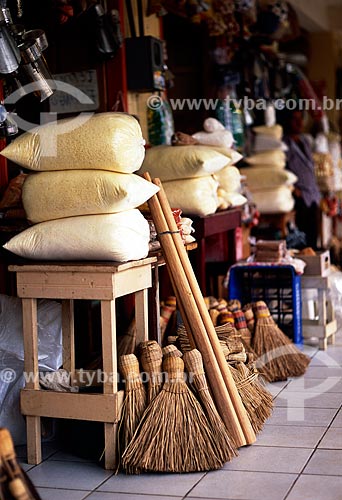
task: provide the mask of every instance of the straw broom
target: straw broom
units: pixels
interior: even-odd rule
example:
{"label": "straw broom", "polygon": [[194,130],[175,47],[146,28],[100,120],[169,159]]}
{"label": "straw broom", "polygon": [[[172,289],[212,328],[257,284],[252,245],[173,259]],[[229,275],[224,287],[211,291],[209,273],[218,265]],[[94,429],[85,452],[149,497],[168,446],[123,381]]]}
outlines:
{"label": "straw broom", "polygon": [[127,331],[122,336],[118,337],[117,344],[117,348],[118,358],[123,355],[134,353],[136,344],[136,323],[134,317],[128,327]]}
{"label": "straw broom", "polygon": [[255,324],[255,319],[253,309],[251,304],[245,304],[242,309],[243,313],[244,312],[247,324],[247,326],[253,337]]}
{"label": "straw broom", "polygon": [[237,455],[236,449],[221,418],[218,413],[208,387],[204,370],[202,356],[200,352],[196,349],[185,353],[183,358],[186,369],[199,397],[211,427],[212,431],[215,436],[215,440],[222,460],[226,462],[230,460]]}
{"label": "straw broom", "polygon": [[225,463],[215,441],[215,436],[201,406],[184,381],[184,364],[181,358],[168,356],[163,362],[163,368],[168,377],[160,393],[149,405],[131,442],[123,454],[122,461],[124,468],[129,471],[139,469],[146,471],[163,472],[175,472],[179,473],[188,472],[206,471],[220,468]]}
{"label": "straw broom", "polygon": [[[213,334],[214,330],[202,295],[192,269],[168,202],[160,183],[156,178],[154,182],[161,188],[157,196],[151,197],[148,203],[155,224],[158,231],[161,244],[173,287],[176,295],[182,317],[188,331],[193,348],[197,346],[203,355],[206,371],[215,402],[222,419],[234,438],[235,443],[240,446],[254,442],[255,436],[233,380],[227,366],[217,338]],[[150,180],[149,174],[144,174],[145,179]]]}
{"label": "straw broom", "polygon": [[244,403],[254,430],[257,434],[261,432],[266,421],[271,415],[274,406],[272,394],[258,382],[258,372],[256,369],[252,370],[243,363],[236,363],[235,368],[239,375],[236,380],[237,386],[241,391],[241,397]]}
{"label": "straw broom", "polygon": [[[237,445],[252,444],[256,439],[240,397],[226,363],[218,341],[217,336],[206,307],[200,288],[181,239],[165,193],[159,179],[154,179],[154,184],[158,185],[160,189],[156,196],[162,213],[165,219],[167,228],[171,233],[174,248],[178,256],[178,260],[185,273],[185,280],[188,284],[192,295],[195,300],[195,308],[192,312],[199,315],[201,330],[203,326],[207,339],[211,345],[210,354],[203,342],[204,339],[195,325],[191,325],[190,331],[193,343],[197,343],[200,351],[205,347],[202,353],[207,374],[215,399],[216,404],[220,414],[226,425],[234,435],[234,439]],[[210,383],[213,378],[213,361],[220,371],[228,393],[228,398],[221,392],[225,399],[225,405],[222,399],[216,398],[217,390],[214,383]],[[228,412],[231,414],[231,421],[227,423],[226,419]],[[195,314],[191,314],[191,319],[196,321]],[[151,209],[151,198],[148,203]],[[213,352],[216,361],[211,357]],[[190,312],[188,307],[184,312]],[[185,300],[182,294],[181,300]]]}
{"label": "straw broom", "polygon": [[[265,382],[269,382],[272,380],[272,376],[268,368],[262,361],[258,359],[258,355],[252,347],[251,345],[247,345],[242,337],[241,340],[245,347],[247,354],[248,358],[252,358],[252,359],[255,364],[260,376],[262,377]],[[228,338],[232,336],[237,335],[238,331],[231,322],[220,326],[221,327],[216,327],[216,331],[218,336],[220,340],[225,340],[228,336]],[[234,313],[229,313],[234,317]]]}
{"label": "straw broom", "polygon": [[241,309],[240,309],[233,312],[235,322],[235,326],[238,332],[241,336],[244,344],[247,349],[251,344],[251,333],[247,326],[247,324],[245,316]]}
{"label": "straw broom", "polygon": [[163,357],[164,359],[169,356],[174,357],[182,357],[182,353],[174,344],[170,344],[170,345],[165,346],[162,350]]}
{"label": "straw broom", "polygon": [[254,306],[254,310],[256,321],[255,332],[253,342],[253,347],[261,361],[266,365],[270,373],[271,381],[285,380],[289,377],[293,377],[300,376],[304,374],[310,362],[310,358],[299,351],[295,345],[291,341],[279,328],[272,317],[264,301],[257,301]]}
{"label": "straw broom", "polygon": [[157,342],[148,340],[140,343],[138,348],[140,355],[140,359],[143,370],[148,374],[147,405],[159,394],[161,389],[163,381],[162,372],[162,352],[161,348]]}
{"label": "straw broom", "polygon": [[9,431],[5,428],[0,428],[0,498],[6,500],[41,500],[31,481],[23,470],[22,470],[17,461],[13,442]]}
{"label": "straw broom", "polygon": [[[120,451],[123,452],[129,444],[136,430],[146,408],[146,393],[140,375],[138,358],[133,354],[124,355],[119,357],[119,369],[125,380],[125,397],[123,402],[121,420],[119,426],[119,439]],[[133,468],[129,473],[138,473],[139,471]]]}
{"label": "straw broom", "polygon": [[[220,340],[221,347],[227,362],[228,367],[231,373],[246,411],[254,432],[259,433],[270,414],[273,407],[273,397],[259,382],[257,378],[259,374],[254,366],[251,372],[244,364],[247,359],[241,337],[231,323],[214,328]],[[185,348],[184,357],[188,355],[189,352],[193,352],[187,340],[186,331],[184,327],[179,327],[179,337],[181,340],[181,345]]]}

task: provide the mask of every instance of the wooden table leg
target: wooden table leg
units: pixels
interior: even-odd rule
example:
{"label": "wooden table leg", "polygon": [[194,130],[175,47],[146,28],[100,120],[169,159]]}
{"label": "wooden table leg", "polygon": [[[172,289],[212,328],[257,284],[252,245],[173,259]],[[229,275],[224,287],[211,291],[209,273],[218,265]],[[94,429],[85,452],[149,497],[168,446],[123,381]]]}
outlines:
{"label": "wooden table leg", "polygon": [[[38,337],[37,314],[37,299],[22,299],[23,323],[24,353],[24,369],[26,376],[26,388],[29,389],[39,390],[38,351]],[[42,461],[41,442],[41,421],[40,417],[34,416],[26,416],[27,445],[27,462],[30,464],[38,464]]]}
{"label": "wooden table leg", "polygon": [[[103,389],[104,394],[112,394],[117,392],[118,388],[117,358],[116,343],[116,323],[115,300],[107,301],[101,300],[101,307],[102,331],[103,377],[104,378]],[[113,423],[104,423],[105,447],[105,469],[116,469],[117,463],[117,442],[118,422]]]}
{"label": "wooden table leg", "polygon": [[75,352],[74,329],[74,307],[73,300],[62,300],[62,327],[63,349],[63,368],[69,372],[70,376],[70,384],[73,385],[75,374]]}
{"label": "wooden table leg", "polygon": [[149,336],[148,335],[148,291],[146,288],[135,293],[135,307],[136,329],[136,344],[138,345],[140,342],[148,340]]}

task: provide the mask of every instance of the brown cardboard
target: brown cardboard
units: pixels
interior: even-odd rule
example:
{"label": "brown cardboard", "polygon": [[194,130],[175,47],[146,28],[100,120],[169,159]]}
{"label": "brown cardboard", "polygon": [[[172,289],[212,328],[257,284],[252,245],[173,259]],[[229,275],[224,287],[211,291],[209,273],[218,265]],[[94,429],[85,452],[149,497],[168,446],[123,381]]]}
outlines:
{"label": "brown cardboard", "polygon": [[322,252],[317,252],[317,255],[312,256],[304,255],[298,255],[298,258],[306,262],[306,266],[304,270],[304,274],[307,275],[325,276],[329,275],[330,271],[330,254],[329,250]]}

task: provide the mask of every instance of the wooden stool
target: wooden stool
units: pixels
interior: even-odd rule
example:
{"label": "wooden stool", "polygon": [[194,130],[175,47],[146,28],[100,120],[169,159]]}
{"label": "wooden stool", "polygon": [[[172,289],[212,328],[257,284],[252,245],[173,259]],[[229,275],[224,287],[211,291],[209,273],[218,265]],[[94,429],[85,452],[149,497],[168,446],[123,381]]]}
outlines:
{"label": "wooden stool", "polygon": [[[46,417],[95,421],[104,423],[105,445],[105,469],[115,469],[117,462],[117,429],[123,398],[123,391],[118,391],[116,336],[115,298],[135,292],[135,311],[137,335],[137,343],[148,339],[148,307],[147,290],[151,285],[151,266],[157,259],[153,257],[126,263],[42,263],[9,266],[9,270],[15,272],[17,277],[17,294],[22,298],[24,350],[24,372],[30,375],[21,394],[21,413],[26,416],[28,464],[39,464],[42,460],[40,418]],[[67,393],[45,390],[40,390],[39,379],[38,353],[37,310],[37,299],[62,299],[63,368],[70,372],[71,381],[78,377],[75,363],[73,299],[101,300],[103,376],[104,374],[103,393],[92,394]]]}
{"label": "wooden stool", "polygon": [[315,306],[317,317],[316,319],[303,318],[303,332],[304,340],[313,337],[317,337],[319,341],[319,349],[326,350],[327,348],[328,341],[334,344],[335,340],[335,335],[337,328],[334,311],[331,301],[327,299],[327,292],[329,288],[329,276],[325,277],[319,276],[311,276],[303,274],[301,278],[302,289],[313,289],[317,290],[317,301],[315,301]]}

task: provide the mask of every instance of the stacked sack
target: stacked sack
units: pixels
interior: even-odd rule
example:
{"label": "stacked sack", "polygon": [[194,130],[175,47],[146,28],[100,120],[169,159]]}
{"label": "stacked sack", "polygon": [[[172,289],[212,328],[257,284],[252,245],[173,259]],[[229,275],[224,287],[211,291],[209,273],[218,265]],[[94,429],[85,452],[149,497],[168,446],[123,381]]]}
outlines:
{"label": "stacked sack", "polygon": [[36,171],[26,178],[22,190],[23,205],[28,218],[34,225],[11,239],[5,246],[7,250],[26,258],[46,260],[107,260],[121,262],[147,257],[149,249],[149,225],[141,213],[136,208],[157,192],[159,188],[132,173],[140,168],[145,155],[144,142],[138,121],[130,115],[112,112],[95,114],[91,116],[82,114],[75,118],[62,120],[37,127],[17,138],[1,152],[5,157],[26,168]]}
{"label": "stacked sack", "polygon": [[240,170],[241,174],[247,178],[247,184],[257,208],[260,213],[286,213],[291,211],[294,207],[294,199],[292,195],[293,187],[297,180],[297,178],[292,172],[285,170],[286,164],[286,155],[284,151],[284,145],[282,141],[283,130],[280,125],[268,126],[260,126],[253,129],[255,133],[254,148],[254,155],[244,159],[249,166]]}
{"label": "stacked sack", "polygon": [[[231,133],[222,129],[218,135],[214,132],[202,132],[193,135],[188,144],[169,146],[159,146],[148,149],[142,167],[139,172],[141,174],[147,171],[154,177],[158,177],[163,182],[163,186],[171,206],[179,208],[186,214],[198,216],[206,216],[214,213],[219,209],[223,209],[244,204],[247,200],[240,194],[241,184],[241,178],[239,170],[234,165],[243,157],[231,148],[233,141]],[[210,118],[205,123],[211,121],[219,123],[216,119]],[[181,136],[187,137],[185,133]]]}

